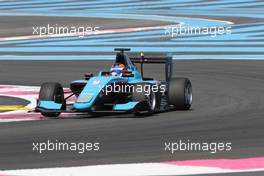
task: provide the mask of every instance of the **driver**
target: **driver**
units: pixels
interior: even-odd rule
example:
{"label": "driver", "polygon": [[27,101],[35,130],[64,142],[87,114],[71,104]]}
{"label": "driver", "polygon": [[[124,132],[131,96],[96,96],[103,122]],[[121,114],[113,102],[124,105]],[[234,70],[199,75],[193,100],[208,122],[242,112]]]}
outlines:
{"label": "driver", "polygon": [[113,76],[122,76],[123,73],[126,68],[125,65],[117,63],[113,65],[112,66],[110,70],[110,75]]}

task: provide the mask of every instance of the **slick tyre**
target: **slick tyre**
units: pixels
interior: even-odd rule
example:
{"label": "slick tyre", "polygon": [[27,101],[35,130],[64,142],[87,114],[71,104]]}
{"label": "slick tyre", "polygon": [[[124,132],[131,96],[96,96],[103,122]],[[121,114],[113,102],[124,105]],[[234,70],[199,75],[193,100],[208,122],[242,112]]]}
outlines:
{"label": "slick tyre", "polygon": [[[159,92],[153,92],[151,86],[151,84],[141,83],[135,85],[135,90],[132,94],[132,101],[139,101],[140,103],[135,107],[134,111],[134,115],[140,117],[147,116],[151,115],[159,110],[159,106],[160,102],[159,98]],[[142,91],[136,91],[138,87],[142,86]]]}
{"label": "slick tyre", "polygon": [[[41,86],[39,94],[39,101],[54,101],[55,103],[59,103],[63,104],[64,107],[65,105],[64,96],[64,92],[62,87],[61,84],[54,82],[46,82],[48,83],[43,83]],[[48,117],[57,117],[61,114],[58,112],[41,112],[42,115]]]}
{"label": "slick tyre", "polygon": [[189,110],[192,104],[192,86],[191,81],[187,78],[173,78],[169,81],[168,88],[168,100],[170,105],[174,105],[174,108],[177,110]]}

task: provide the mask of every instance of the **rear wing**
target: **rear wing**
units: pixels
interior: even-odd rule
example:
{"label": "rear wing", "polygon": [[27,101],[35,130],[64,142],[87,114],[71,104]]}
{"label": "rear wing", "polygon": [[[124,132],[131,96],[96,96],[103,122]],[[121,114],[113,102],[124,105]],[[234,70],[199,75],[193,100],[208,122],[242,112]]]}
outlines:
{"label": "rear wing", "polygon": [[172,58],[171,56],[159,57],[145,57],[143,53],[142,52],[140,57],[130,57],[131,62],[134,63],[139,63],[141,66],[141,75],[143,79],[143,65],[146,64],[165,64],[165,79],[167,83],[171,78],[172,77],[173,65]]}

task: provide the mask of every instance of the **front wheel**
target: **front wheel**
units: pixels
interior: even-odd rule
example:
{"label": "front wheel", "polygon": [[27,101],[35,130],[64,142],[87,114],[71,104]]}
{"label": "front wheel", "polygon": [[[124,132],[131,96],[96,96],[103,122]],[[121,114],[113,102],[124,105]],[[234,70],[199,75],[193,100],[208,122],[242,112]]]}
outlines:
{"label": "front wheel", "polygon": [[[54,82],[46,82],[48,83],[43,83],[41,86],[39,94],[39,101],[55,101],[53,102],[63,104],[64,107],[65,105],[64,96],[64,92],[62,87],[61,84]],[[58,112],[41,112],[42,115],[46,117],[57,117],[61,114]]]}
{"label": "front wheel", "polygon": [[[159,92],[153,92],[151,86],[152,86],[151,84],[141,83],[136,85],[135,84],[136,89],[132,94],[132,100],[140,102],[138,106],[135,109],[134,114],[137,116],[142,116],[151,115],[159,110],[160,101],[159,100]],[[137,90],[143,90],[141,91],[135,91]]]}

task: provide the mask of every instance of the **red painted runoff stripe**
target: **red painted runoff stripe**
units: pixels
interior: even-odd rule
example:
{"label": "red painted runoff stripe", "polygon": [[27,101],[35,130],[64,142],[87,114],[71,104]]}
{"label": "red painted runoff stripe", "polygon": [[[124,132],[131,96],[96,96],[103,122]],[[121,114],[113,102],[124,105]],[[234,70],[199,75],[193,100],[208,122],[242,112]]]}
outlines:
{"label": "red painted runoff stripe", "polygon": [[30,95],[37,94],[40,92],[36,91],[8,91],[4,92],[1,92],[1,94],[12,95]]}
{"label": "red painted runoff stripe", "polygon": [[264,167],[264,157],[257,157],[256,158],[252,158],[232,159],[217,159],[199,160],[195,160],[177,161],[173,161],[163,162],[161,163],[174,165],[181,166],[193,166],[212,167],[224,169],[240,170],[259,169],[263,169]]}
{"label": "red painted runoff stripe", "polygon": [[28,113],[24,113],[12,114],[1,114],[0,112],[0,119],[40,119],[42,116],[39,114],[33,113],[35,114],[31,113],[33,114]]}

